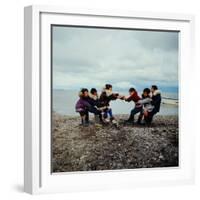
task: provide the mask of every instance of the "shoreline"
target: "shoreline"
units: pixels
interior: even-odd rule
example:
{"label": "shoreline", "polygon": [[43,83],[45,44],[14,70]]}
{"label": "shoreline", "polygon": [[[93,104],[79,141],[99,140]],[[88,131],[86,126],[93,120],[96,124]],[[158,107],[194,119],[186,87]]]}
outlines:
{"label": "shoreline", "polygon": [[[84,127],[80,126],[80,117],[74,116],[64,116],[54,112],[52,116],[52,166],[53,172],[71,172],[80,171],[103,170],[128,169],[162,167],[178,167],[178,116],[167,116],[159,115],[155,116],[153,123],[150,127],[140,126],[128,126],[120,125],[119,130],[111,125],[103,126],[96,124],[92,124],[88,127]],[[115,115],[115,116],[119,123],[128,117],[128,115]],[[92,114],[90,116],[91,122],[93,119]]]}
{"label": "shoreline", "polygon": [[[53,96],[52,108],[54,111],[59,113],[63,115],[76,115],[75,108],[75,103],[77,102],[78,98],[78,91],[73,90],[71,91],[54,91]],[[168,95],[164,93],[162,93],[162,99],[160,112],[159,114],[165,115],[169,115],[178,114],[178,110],[179,106],[178,101],[178,95]],[[112,108],[114,116],[116,114],[129,114],[130,112],[134,107],[134,103],[132,102],[126,102],[122,100],[118,99],[110,102],[110,107]],[[129,95],[126,91],[125,93],[118,91],[120,94],[125,95]]]}

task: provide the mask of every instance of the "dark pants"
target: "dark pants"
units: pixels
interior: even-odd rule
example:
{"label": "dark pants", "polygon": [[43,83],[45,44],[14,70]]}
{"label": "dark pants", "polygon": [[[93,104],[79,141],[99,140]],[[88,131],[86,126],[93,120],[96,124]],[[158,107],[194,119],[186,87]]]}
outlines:
{"label": "dark pants", "polygon": [[86,110],[84,111],[79,112],[79,113],[81,117],[85,116],[85,119],[82,118],[81,121],[82,119],[82,124],[90,122],[89,121],[89,112]]}
{"label": "dark pants", "polygon": [[[102,116],[101,111],[98,110],[94,107],[90,106],[88,109],[89,112],[95,114],[93,115],[98,115],[99,117],[100,122],[104,121],[102,120]],[[88,114],[88,116],[89,116],[89,115]]]}
{"label": "dark pants", "polygon": [[85,116],[85,122],[87,122],[88,124],[89,120],[89,112],[99,116],[100,121],[102,121],[102,118],[101,111],[100,111],[95,108],[91,106],[87,108],[83,111],[79,112],[81,117]]}
{"label": "dark pants", "polygon": [[86,109],[86,110],[90,111],[89,112],[94,114],[97,115],[101,114],[101,111],[97,110],[95,107],[91,106]]}
{"label": "dark pants", "polygon": [[131,111],[128,121],[133,122],[134,122],[134,118],[135,114],[136,114],[142,111],[142,106],[140,107],[136,107],[133,109]]}
{"label": "dark pants", "polygon": [[150,125],[152,121],[154,116],[157,112],[158,111],[153,110],[152,112],[148,112],[148,115],[144,117],[145,123],[148,125]]}

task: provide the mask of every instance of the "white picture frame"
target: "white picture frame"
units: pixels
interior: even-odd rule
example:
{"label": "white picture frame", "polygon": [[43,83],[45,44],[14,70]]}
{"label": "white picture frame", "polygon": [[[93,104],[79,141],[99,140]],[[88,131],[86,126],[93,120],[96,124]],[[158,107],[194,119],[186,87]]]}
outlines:
{"label": "white picture frame", "polygon": [[[188,76],[194,77],[193,53],[194,37],[194,18],[192,15],[164,13],[153,13],[143,12],[125,11],[85,9],[68,8],[52,6],[29,6],[25,8],[25,16],[24,20],[25,30],[25,39],[24,52],[25,58],[24,62],[25,74],[25,113],[24,146],[24,186],[25,192],[33,194],[61,192],[82,191],[101,189],[109,189],[130,188],[144,186],[150,186],[194,183],[194,131],[192,131],[192,125],[190,116],[192,116],[192,99],[188,98],[192,90],[190,90],[193,84],[192,78],[188,82]],[[83,25],[88,26],[110,27],[131,28],[157,30],[173,30],[180,31],[179,80],[180,93],[179,97],[180,101],[180,111],[179,115],[180,133],[180,156],[179,167],[173,168],[165,168],[125,170],[98,172],[84,172],[57,174],[51,174],[50,165],[51,148],[50,127],[50,109],[51,101],[50,84],[51,80],[50,49],[50,28],[51,24]]]}

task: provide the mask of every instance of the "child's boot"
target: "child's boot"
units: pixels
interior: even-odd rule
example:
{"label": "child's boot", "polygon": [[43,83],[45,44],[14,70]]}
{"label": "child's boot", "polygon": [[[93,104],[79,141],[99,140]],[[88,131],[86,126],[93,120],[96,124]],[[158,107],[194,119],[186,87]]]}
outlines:
{"label": "child's boot", "polygon": [[85,127],[89,126],[89,122],[87,118],[88,117],[83,116],[81,119],[81,125]]}
{"label": "child's boot", "polygon": [[137,124],[141,125],[142,123],[141,124],[142,118],[144,116],[140,115],[139,116],[137,122]]}

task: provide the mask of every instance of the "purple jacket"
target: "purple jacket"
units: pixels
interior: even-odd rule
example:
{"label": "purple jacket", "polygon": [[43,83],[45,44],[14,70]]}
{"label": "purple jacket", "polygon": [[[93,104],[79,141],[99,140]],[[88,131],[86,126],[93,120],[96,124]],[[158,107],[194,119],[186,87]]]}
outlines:
{"label": "purple jacket", "polygon": [[85,99],[81,98],[77,101],[75,108],[77,113],[78,112],[85,111],[86,109],[86,108],[90,107],[90,105]]}

